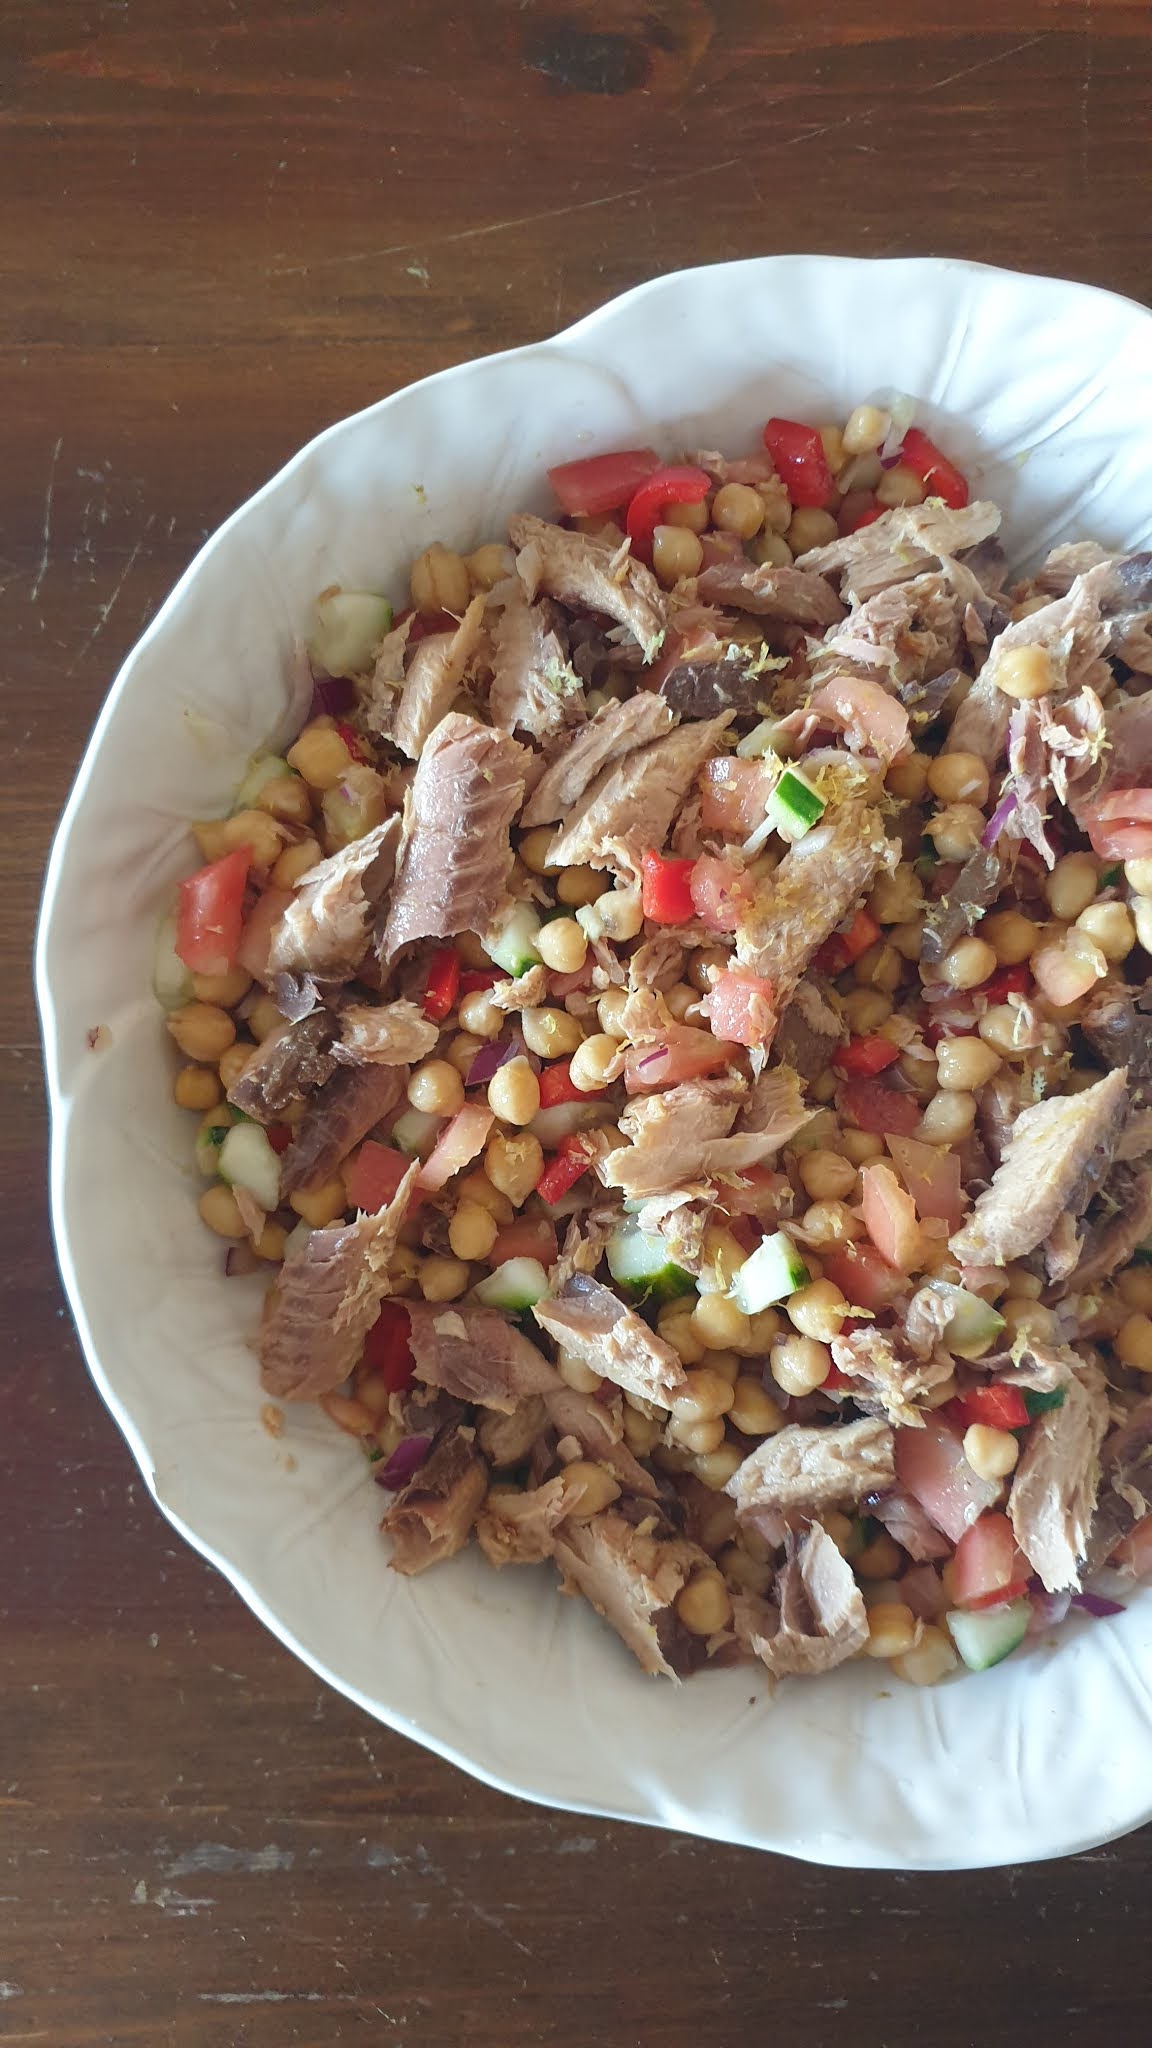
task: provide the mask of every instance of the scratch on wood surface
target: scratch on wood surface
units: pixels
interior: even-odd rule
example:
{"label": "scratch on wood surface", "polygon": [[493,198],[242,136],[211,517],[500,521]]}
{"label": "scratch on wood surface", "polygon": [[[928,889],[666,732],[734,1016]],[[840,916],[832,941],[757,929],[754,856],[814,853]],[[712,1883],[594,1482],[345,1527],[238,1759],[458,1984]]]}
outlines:
{"label": "scratch on wood surface", "polygon": [[73,675],[104,628],[125,586],[155,519],[155,515],[150,515],[141,534],[132,549],[120,577],[107,601],[98,608],[97,622],[74,658],[67,671],[69,677]]}
{"label": "scratch on wood surface", "polygon": [[56,470],[62,447],[62,436],[56,438],[51,457],[45,499],[42,533],[42,549],[39,563],[30,594],[30,602],[36,603],[48,568],[51,542],[51,522]]}
{"label": "scratch on wood surface", "polygon": [[163,1875],[170,1879],[206,1872],[224,1874],[236,1872],[261,1873],[292,1870],[295,1862],[294,1852],[280,1849],[276,1844],[269,1844],[260,1849],[248,1850],[212,1842],[204,1842],[178,1856],[164,1866]]}

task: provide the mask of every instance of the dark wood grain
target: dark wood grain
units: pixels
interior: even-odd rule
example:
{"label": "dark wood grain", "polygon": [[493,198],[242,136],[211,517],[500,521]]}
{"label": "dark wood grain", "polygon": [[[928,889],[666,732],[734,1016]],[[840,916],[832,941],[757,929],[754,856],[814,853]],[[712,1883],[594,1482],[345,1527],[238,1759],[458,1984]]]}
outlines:
{"label": "dark wood grain", "polygon": [[314,430],[414,377],[476,353],[543,336],[626,286],[676,266],[784,249],[959,253],[1147,293],[1150,13],[1134,0],[972,0],[963,10],[851,0],[798,10],[771,0],[492,0],[485,7],[414,0],[39,0],[0,12],[0,347],[4,400],[0,504],[0,1096],[0,1338],[0,2040],[62,2048],[269,2048],[378,2039],[413,2048],[786,2043],[812,2048],[1134,2041],[1143,2037],[1152,1835],[1038,1869],[927,1878],[828,1872],[678,1838],[541,1813],[483,1789],[355,1712],[293,1661],[156,1515],[86,1377],[56,1283],[43,1194],[44,1114],[27,960],[40,879],[54,820],[111,674],[205,534]]}

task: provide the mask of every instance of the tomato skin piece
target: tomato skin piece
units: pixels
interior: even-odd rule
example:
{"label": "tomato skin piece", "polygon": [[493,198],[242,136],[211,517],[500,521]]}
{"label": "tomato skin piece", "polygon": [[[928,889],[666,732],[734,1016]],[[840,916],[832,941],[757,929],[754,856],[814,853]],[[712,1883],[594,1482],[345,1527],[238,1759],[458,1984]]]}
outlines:
{"label": "tomato skin piece", "polygon": [[836,1070],[848,1078],[869,1078],[874,1077],[896,1062],[900,1056],[898,1047],[890,1040],[878,1034],[852,1038],[834,1054],[833,1063]]}
{"label": "tomato skin piece", "polygon": [[773,416],[766,424],[762,434],[765,445],[794,505],[805,507],[826,507],[833,494],[834,481],[819,433],[816,429],[799,422]]}
{"label": "tomato skin piece", "polygon": [[431,958],[422,1003],[423,1015],[431,1021],[440,1022],[448,1015],[457,999],[461,975],[461,960],[455,948],[446,947],[435,950]]}
{"label": "tomato skin piece", "polygon": [[393,1198],[412,1163],[410,1158],[395,1148],[384,1145],[373,1139],[365,1139],[351,1164],[344,1169],[344,1177],[349,1203],[365,1213],[374,1214]]}
{"label": "tomato skin piece", "polygon": [[626,516],[626,528],[635,556],[650,563],[654,530],[665,506],[676,503],[696,503],[704,499],[712,487],[709,475],[701,469],[688,465],[676,465],[658,469],[642,482],[629,500]]}
{"label": "tomato skin piece", "polygon": [[666,924],[688,923],[695,917],[695,910],[689,882],[696,862],[691,859],[664,856],[649,848],[642,854],[642,906],[644,917],[655,923]]}
{"label": "tomato skin piece", "polygon": [[191,972],[212,975],[228,973],[235,964],[242,937],[244,895],[251,862],[251,848],[242,846],[198,870],[179,884],[175,952]]}
{"label": "tomato skin piece", "polygon": [[937,497],[952,509],[961,509],[969,503],[970,494],[968,482],[964,475],[920,429],[913,427],[906,432],[900,452],[901,460],[924,481],[929,495]]}
{"label": "tomato skin piece", "polygon": [[588,516],[612,511],[630,500],[641,483],[660,466],[660,457],[651,447],[615,451],[555,466],[546,472],[554,494],[563,512],[570,517]]}
{"label": "tomato skin piece", "polygon": [[1012,1526],[1006,1515],[988,1510],[966,1529],[958,1540],[952,1563],[952,1580],[957,1604],[968,1609],[977,1609],[1016,1597],[1027,1589],[1029,1566],[1017,1547]]}
{"label": "tomato skin piece", "polygon": [[920,1125],[922,1110],[914,1097],[891,1088],[874,1079],[854,1079],[846,1082],[839,1093],[842,1110],[858,1128],[879,1135],[911,1136]]}
{"label": "tomato skin piece", "polygon": [[410,1346],[410,1319],[407,1311],[399,1302],[387,1300],[382,1303],[376,1322],[368,1332],[362,1358],[364,1368],[381,1377],[390,1392],[404,1391],[412,1384],[414,1377],[414,1361]]}

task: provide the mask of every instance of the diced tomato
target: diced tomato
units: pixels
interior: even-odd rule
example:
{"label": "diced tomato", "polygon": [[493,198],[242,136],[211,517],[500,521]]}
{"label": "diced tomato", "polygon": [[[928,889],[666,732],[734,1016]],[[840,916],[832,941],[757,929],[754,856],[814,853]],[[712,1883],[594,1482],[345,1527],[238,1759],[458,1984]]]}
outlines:
{"label": "diced tomato", "polygon": [[862,1242],[820,1254],[824,1277],[831,1279],[850,1303],[875,1315],[881,1313],[907,1294],[908,1283],[905,1277],[871,1245]]}
{"label": "diced tomato", "polygon": [[878,1034],[852,1038],[834,1054],[833,1064],[837,1071],[846,1077],[859,1078],[874,1077],[896,1062],[900,1056],[899,1049],[891,1040]]}
{"label": "diced tomato", "polygon": [[1084,825],[1094,850],[1102,857],[1119,860],[1145,858],[1152,852],[1152,789],[1115,790],[1086,808],[1082,814]]}
{"label": "diced tomato", "polygon": [[690,884],[694,861],[682,858],[666,857],[649,848],[641,857],[641,891],[643,915],[650,921],[661,924],[677,924],[690,922],[695,914]]}
{"label": "diced tomato", "polygon": [[1030,1419],[1024,1396],[1019,1388],[1003,1385],[990,1385],[972,1389],[957,1398],[957,1404],[964,1413],[966,1423],[975,1423],[1007,1431],[1012,1431],[1026,1426]]}
{"label": "diced tomato", "polygon": [[890,1167],[875,1159],[865,1164],[861,1170],[863,1220],[872,1242],[884,1258],[902,1273],[910,1273],[917,1264],[923,1249],[923,1242],[913,1199],[900,1184]]}
{"label": "diced tomato", "polygon": [[557,501],[565,514],[575,517],[609,512],[627,503],[643,480],[660,467],[660,457],[650,447],[616,451],[555,466],[546,471]]}
{"label": "diced tomato", "polygon": [[764,818],[766,802],[776,779],[776,771],[761,761],[745,760],[729,755],[720,755],[706,763],[700,777],[702,826],[709,831],[717,831],[730,838],[746,838]]}
{"label": "diced tomato", "polygon": [[1142,1578],[1152,1573],[1152,1514],[1143,1518],[1121,1541],[1112,1553],[1111,1562],[1119,1569],[1137,1578]]}
{"label": "diced tomato", "polygon": [[489,989],[502,977],[501,971],[495,968],[475,970],[461,970],[457,992],[457,1001],[470,994]]}
{"label": "diced tomato", "polygon": [[819,432],[814,428],[801,423],[773,416],[765,425],[763,436],[766,447],[794,505],[806,507],[826,507],[833,495],[834,481]]}
{"label": "diced tomato", "polygon": [[949,508],[960,509],[968,504],[970,495],[968,483],[963,474],[920,429],[913,427],[906,432],[900,453],[902,461],[923,479],[929,495],[940,498]]}
{"label": "diced tomato", "polygon": [[880,1135],[892,1133],[909,1136],[918,1128],[921,1118],[921,1107],[912,1095],[899,1092],[874,1079],[857,1079],[846,1082],[838,1094],[843,1112],[857,1128]]}
{"label": "diced tomato", "polygon": [[440,1022],[448,1015],[457,1000],[461,976],[461,960],[455,948],[446,947],[435,950],[431,957],[422,1002],[423,1014],[431,1021]]}
{"label": "diced tomato", "polygon": [[752,899],[754,891],[746,872],[731,861],[712,855],[705,854],[695,861],[689,881],[691,900],[696,916],[716,930],[734,931]]}
{"label": "diced tomato", "polygon": [[959,1228],[963,1213],[960,1159],[955,1152],[921,1142],[910,1137],[891,1135],[887,1140],[889,1150],[921,1218],[944,1220],[950,1232]]}
{"label": "diced tomato", "polygon": [[766,1045],[773,1035],[777,1020],[773,1006],[773,991],[771,982],[745,968],[737,967],[718,973],[701,1005],[717,1038],[749,1047]]}
{"label": "diced tomato", "polygon": [[761,1165],[741,1167],[739,1173],[716,1185],[715,1197],[718,1207],[728,1216],[764,1217],[773,1221],[783,1214],[791,1214],[792,1184],[787,1175],[773,1171]]}
{"label": "diced tomato", "polygon": [[671,1024],[667,1029],[662,1045],[644,1045],[629,1049],[625,1056],[625,1083],[628,1094],[650,1092],[709,1074],[728,1064],[733,1056],[732,1046],[721,1042],[710,1032],[685,1025]]}
{"label": "diced tomato", "polygon": [[366,1337],[362,1362],[365,1368],[382,1377],[390,1392],[402,1391],[412,1384],[414,1373],[414,1362],[410,1346],[410,1317],[402,1304],[392,1300],[382,1302],[377,1319]]}
{"label": "diced tomato", "polygon": [[958,1606],[977,1609],[1018,1597],[1027,1590],[1029,1567],[1016,1545],[1012,1526],[1006,1515],[998,1512],[987,1512],[965,1530],[958,1540],[952,1564],[952,1586]]}
{"label": "diced tomato", "polygon": [[514,1258],[528,1257],[538,1260],[546,1269],[554,1263],[558,1254],[556,1225],[548,1218],[520,1217],[499,1232],[488,1255],[488,1263],[494,1267]]}
{"label": "diced tomato", "polygon": [[536,1192],[546,1204],[554,1204],[562,1199],[588,1169],[591,1162],[591,1153],[585,1141],[576,1133],[562,1140],[556,1151],[545,1164],[536,1185]]}
{"label": "diced tomato", "polygon": [[815,956],[815,963],[820,970],[831,975],[839,974],[863,955],[881,936],[881,927],[868,911],[862,909],[857,911],[846,931],[833,933],[818,950]]}
{"label": "diced tomato", "polygon": [[998,968],[979,988],[979,994],[993,1004],[1005,1003],[1010,994],[1025,994],[1032,974],[1028,962]]}
{"label": "diced tomato", "polygon": [[[416,612],[409,614],[411,621],[408,637],[408,647],[416,646],[423,639],[444,633],[454,633],[460,622],[451,612],[441,610],[434,613]],[[402,622],[397,617],[394,626]]]}
{"label": "diced tomato", "polygon": [[626,515],[626,527],[634,555],[645,562],[650,560],[653,534],[663,509],[670,504],[701,502],[711,489],[711,479],[705,471],[689,465],[676,465],[657,469],[640,483],[629,500]]}
{"label": "diced tomato", "polygon": [[[915,1497],[933,1522],[955,1544],[964,1534],[999,1499],[999,1483],[980,1478],[964,1457],[961,1434],[936,1414],[927,1414],[922,1428],[899,1428],[895,1435],[895,1468],[899,1486]],[[829,1270],[828,1260],[824,1260],[826,1274]]]}
{"label": "diced tomato", "polygon": [[292,899],[292,892],[268,887],[257,900],[244,923],[242,935],[236,953],[236,962],[258,980],[265,981],[268,971],[268,958],[273,932]]}
{"label": "diced tomato", "polygon": [[236,963],[242,935],[244,895],[251,861],[251,849],[243,845],[180,882],[176,926],[175,951],[192,973],[215,975],[228,973]]}
{"label": "diced tomato", "polygon": [[266,1135],[273,1150],[277,1155],[282,1155],[288,1148],[294,1136],[291,1127],[285,1124],[274,1123],[266,1127]]}
{"label": "diced tomato", "polygon": [[431,1153],[420,1169],[417,1186],[429,1191],[436,1191],[465,1166],[483,1149],[495,1119],[494,1114],[486,1105],[466,1103],[442,1130]]}
{"label": "diced tomato", "polygon": [[884,509],[877,501],[874,492],[862,489],[847,492],[841,502],[837,522],[840,535],[846,536],[872,523],[882,516]]}
{"label": "diced tomato", "polygon": [[606,1089],[582,1090],[571,1079],[571,1059],[562,1059],[547,1064],[542,1067],[538,1077],[541,1109],[548,1109],[562,1103],[591,1101],[605,1093]]}
{"label": "diced tomato", "polygon": [[412,1162],[409,1157],[398,1150],[367,1138],[353,1159],[343,1170],[349,1204],[369,1214],[374,1214],[393,1198]]}

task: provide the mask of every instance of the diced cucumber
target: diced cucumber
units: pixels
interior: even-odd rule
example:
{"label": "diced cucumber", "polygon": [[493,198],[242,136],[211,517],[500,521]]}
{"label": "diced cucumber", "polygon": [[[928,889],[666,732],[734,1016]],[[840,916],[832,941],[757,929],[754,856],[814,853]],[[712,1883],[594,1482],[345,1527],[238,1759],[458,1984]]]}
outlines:
{"label": "diced cucumber", "polygon": [[490,958],[514,978],[524,973],[532,966],[540,963],[540,955],[534,944],[542,922],[538,913],[531,904],[519,903],[514,905],[500,925],[491,929],[481,941]]}
{"label": "diced cucumber", "polygon": [[759,759],[770,753],[779,753],[784,750],[777,746],[777,729],[780,721],[772,718],[764,718],[737,743],[736,756],[746,759]]}
{"label": "diced cucumber", "polygon": [[198,1171],[208,1179],[218,1175],[221,1148],[230,1131],[240,1120],[237,1112],[226,1102],[205,1113],[197,1130],[194,1153]]}
{"label": "diced cucumber", "polygon": [[765,1238],[740,1269],[729,1290],[729,1296],[745,1314],[753,1315],[787,1297],[809,1282],[809,1272],[787,1232],[779,1231]]}
{"label": "diced cucumber", "polygon": [[502,1309],[511,1313],[519,1313],[528,1309],[548,1295],[549,1285],[545,1269],[538,1260],[525,1256],[506,1260],[475,1288],[475,1296],[483,1305]]}
{"label": "diced cucumber", "polygon": [[667,1246],[659,1235],[644,1232],[634,1225],[623,1225],[616,1229],[606,1247],[607,1263],[612,1276],[629,1300],[666,1302],[693,1291],[695,1283],[692,1276],[670,1258]]}
{"label": "diced cucumber", "polygon": [[279,1205],[281,1174],[280,1161],[263,1128],[254,1122],[247,1120],[238,1123],[229,1130],[220,1148],[218,1167],[220,1177],[230,1185],[242,1187],[249,1191],[266,1211],[272,1211]]}
{"label": "diced cucumber", "polygon": [[260,792],[269,781],[284,776],[292,777],[294,772],[284,758],[268,754],[254,755],[243,779],[237,789],[233,805],[233,815],[253,806]]}
{"label": "diced cucumber", "polygon": [[957,1285],[941,1281],[933,1281],[931,1290],[944,1298],[951,1307],[951,1314],[943,1333],[943,1343],[954,1355],[971,1360],[979,1359],[987,1352],[1004,1326],[1004,1318],[980,1297]]}
{"label": "diced cucumber", "polygon": [[766,817],[781,838],[790,843],[800,839],[823,815],[826,804],[813,785],[798,769],[786,766],[767,800]]}
{"label": "diced cucumber", "polygon": [[410,1158],[428,1159],[445,1120],[441,1117],[409,1107],[397,1120],[392,1129],[392,1138],[396,1146]]}
{"label": "diced cucumber", "polygon": [[1099,875],[1097,887],[1099,891],[1117,885],[1123,876],[1123,864],[1118,863],[1106,867]]}
{"label": "diced cucumber", "polygon": [[557,1104],[539,1111],[528,1127],[546,1152],[554,1150],[563,1138],[570,1136],[595,1124],[602,1113],[601,1106],[594,1102],[572,1102]]}
{"label": "diced cucumber", "polygon": [[1139,1264],[1152,1263],[1152,1237],[1139,1245],[1133,1255],[1133,1262]]}
{"label": "diced cucumber", "polygon": [[165,1010],[178,1009],[193,998],[192,974],[175,950],[176,920],[173,914],[162,919],[158,925],[155,944],[152,983],[157,1000]]}
{"label": "diced cucumber", "polygon": [[983,1671],[1002,1661],[1016,1648],[1025,1637],[1032,1614],[1031,1603],[1024,1597],[998,1606],[974,1611],[956,1610],[945,1614],[946,1626],[965,1665],[972,1671]]}
{"label": "diced cucumber", "polygon": [[1056,1410],[1064,1405],[1066,1394],[1064,1386],[1049,1391],[1023,1390],[1023,1397],[1030,1420],[1042,1414]]}
{"label": "diced cucumber", "polygon": [[314,630],[309,646],[309,652],[317,666],[332,676],[353,676],[369,667],[373,651],[392,625],[392,606],[376,593],[344,590],[337,587],[324,593],[317,599]]}
{"label": "diced cucumber", "polygon": [[295,1258],[307,1243],[313,1232],[314,1226],[309,1225],[302,1217],[285,1239],[284,1254],[285,1259]]}

